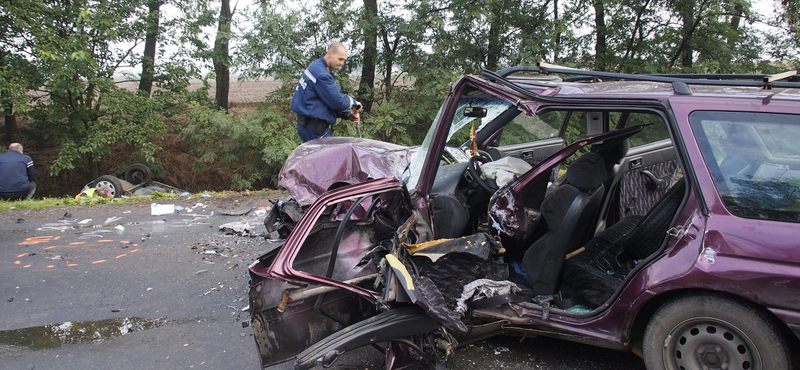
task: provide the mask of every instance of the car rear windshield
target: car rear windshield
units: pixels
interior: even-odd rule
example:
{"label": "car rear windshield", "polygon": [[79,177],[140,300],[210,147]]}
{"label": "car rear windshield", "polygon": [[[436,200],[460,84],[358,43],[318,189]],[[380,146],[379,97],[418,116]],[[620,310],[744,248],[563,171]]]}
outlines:
{"label": "car rear windshield", "polygon": [[697,111],[690,114],[690,122],[694,131],[704,159],[724,205],[732,214],[742,217],[783,221],[800,222],[800,125],[800,115],[768,113]]}

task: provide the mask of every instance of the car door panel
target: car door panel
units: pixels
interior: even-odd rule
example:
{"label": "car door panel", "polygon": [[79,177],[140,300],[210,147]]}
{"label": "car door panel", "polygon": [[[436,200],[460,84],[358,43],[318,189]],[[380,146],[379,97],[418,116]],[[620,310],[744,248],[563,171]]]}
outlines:
{"label": "car door panel", "polygon": [[621,217],[632,215],[644,215],[666,192],[674,182],[678,169],[675,150],[670,140],[663,140],[629,149],[627,156],[620,165],[621,177],[619,183],[619,209]]}

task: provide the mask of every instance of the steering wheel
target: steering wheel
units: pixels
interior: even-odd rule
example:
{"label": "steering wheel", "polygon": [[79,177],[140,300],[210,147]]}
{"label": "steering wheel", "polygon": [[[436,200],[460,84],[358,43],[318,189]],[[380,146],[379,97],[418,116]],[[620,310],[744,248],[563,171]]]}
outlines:
{"label": "steering wheel", "polygon": [[482,174],[483,175],[478,163],[478,160],[481,160],[485,163],[493,161],[492,160],[489,154],[485,151],[479,150],[478,155],[470,157],[467,169],[472,177],[474,183],[490,194],[494,193],[498,187],[489,185],[486,180],[482,178]]}

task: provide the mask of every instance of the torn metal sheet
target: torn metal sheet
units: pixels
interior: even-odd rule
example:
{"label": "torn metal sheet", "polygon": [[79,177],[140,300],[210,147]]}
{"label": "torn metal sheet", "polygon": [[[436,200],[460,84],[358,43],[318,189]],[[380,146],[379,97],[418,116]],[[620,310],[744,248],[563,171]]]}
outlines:
{"label": "torn metal sheet", "polygon": [[431,261],[436,262],[443,256],[449,253],[466,253],[474,255],[482,259],[487,259],[491,253],[504,254],[505,250],[498,239],[485,233],[481,233],[455,239],[440,239],[417,244],[413,244],[401,243],[413,256],[423,256],[428,257]]}
{"label": "torn metal sheet", "polygon": [[254,207],[246,207],[244,208],[237,209],[231,210],[217,210],[216,212],[222,215],[231,216],[244,216],[248,214],[256,208]]}

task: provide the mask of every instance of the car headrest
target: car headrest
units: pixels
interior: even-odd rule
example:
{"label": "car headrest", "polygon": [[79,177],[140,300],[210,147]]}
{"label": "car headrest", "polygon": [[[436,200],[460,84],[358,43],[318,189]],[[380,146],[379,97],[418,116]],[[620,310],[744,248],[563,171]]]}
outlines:
{"label": "car headrest", "polygon": [[593,145],[591,151],[601,155],[607,165],[620,164],[627,154],[630,146],[628,139],[626,139],[616,143],[606,143]]}
{"label": "car headrest", "polygon": [[600,186],[605,181],[606,172],[604,159],[599,154],[590,152],[585,154],[580,157],[569,166],[566,176],[568,183],[584,192],[593,190]]}

